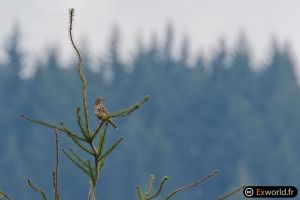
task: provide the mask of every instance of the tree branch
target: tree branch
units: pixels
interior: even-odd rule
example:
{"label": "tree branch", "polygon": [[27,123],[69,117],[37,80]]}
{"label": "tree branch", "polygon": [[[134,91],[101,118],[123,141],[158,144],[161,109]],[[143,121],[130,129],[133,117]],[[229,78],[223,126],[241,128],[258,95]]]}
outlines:
{"label": "tree branch", "polygon": [[122,142],[123,138],[121,138],[111,146],[98,160],[99,161],[100,161],[106,158],[118,145]]}
{"label": "tree branch", "polygon": [[[50,128],[56,129],[61,131],[67,133],[67,135],[71,135],[79,140],[85,141],[86,143],[86,140],[80,137],[75,134],[70,130],[65,127],[59,127],[58,125],[50,123],[40,120],[31,119],[31,118],[23,114],[20,115],[20,116],[25,119],[29,121],[40,125],[43,126]],[[63,123],[60,124],[63,125]]]}
{"label": "tree branch", "polygon": [[168,200],[172,198],[175,194],[184,190],[189,189],[196,186],[197,185],[198,185],[212,178],[218,174],[218,170],[214,170],[212,173],[205,177],[194,182],[190,184],[177,189],[170,193],[165,199],[166,200]]}
{"label": "tree branch", "polygon": [[82,70],[82,60],[81,55],[79,50],[75,44],[73,37],[72,30],[73,29],[74,13],[75,12],[73,8],[72,8],[70,9],[69,10],[69,35],[71,42],[72,45],[77,55],[78,59],[77,67],[77,71],[81,81],[82,81],[82,91],[83,109],[84,109],[86,132],[89,133],[89,119],[88,115],[87,98],[86,91],[87,87],[87,83]]}
{"label": "tree branch", "polygon": [[150,175],[150,177],[148,186],[147,190],[148,189],[147,193],[145,195],[146,197],[150,195],[153,189],[154,179],[155,181],[155,176],[154,175]]}
{"label": "tree branch", "polygon": [[226,194],[218,199],[219,200],[223,200],[227,199],[227,198],[232,196],[237,193],[241,190],[245,188],[246,186],[247,185],[243,185],[239,187],[233,191]]}
{"label": "tree branch", "polygon": [[132,106],[131,107],[131,108],[121,110],[121,111],[111,113],[111,116],[112,118],[117,117],[123,117],[127,116],[137,109],[141,106],[146,102],[149,100],[150,100],[150,96],[148,95],[146,96],[145,96],[141,102],[137,103]]}
{"label": "tree branch", "polygon": [[43,200],[47,200],[47,198],[44,192],[40,189],[33,185],[30,179],[28,179],[28,185],[34,190],[39,193],[40,193],[41,196]]}
{"label": "tree branch", "polygon": [[90,139],[89,138],[89,133],[84,130],[81,119],[80,112],[80,107],[77,107],[76,113],[76,117],[77,123],[82,133],[85,137],[86,140]]}
{"label": "tree branch", "polygon": [[76,161],[75,160],[72,156],[67,153],[63,148],[62,150],[63,152],[75,165],[76,166],[84,172],[90,177],[92,177],[92,174],[90,174],[88,169],[85,168],[85,166],[83,166]]}
{"label": "tree branch", "polygon": [[56,162],[55,169],[53,173],[54,183],[55,199],[55,200],[59,200],[58,182],[58,175],[59,159],[59,144],[58,135],[58,131],[59,130],[55,129],[55,137],[56,153]]}
{"label": "tree branch", "polygon": [[150,200],[153,199],[159,195],[162,189],[164,184],[168,179],[168,177],[165,177],[161,180],[158,191],[152,196],[148,198],[146,198],[146,200]]}
{"label": "tree branch", "polygon": [[12,200],[10,197],[3,192],[0,191],[0,199],[3,199],[4,197],[9,200]]}

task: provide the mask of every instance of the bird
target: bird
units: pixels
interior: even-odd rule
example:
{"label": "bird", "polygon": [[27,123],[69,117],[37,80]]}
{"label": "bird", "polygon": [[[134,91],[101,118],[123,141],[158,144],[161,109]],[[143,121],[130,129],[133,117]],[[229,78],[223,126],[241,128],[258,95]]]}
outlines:
{"label": "bird", "polygon": [[118,128],[114,122],[113,122],[112,118],[109,113],[105,108],[103,104],[103,101],[106,100],[102,98],[98,98],[95,100],[94,113],[97,119],[101,120],[103,124],[103,122],[108,122],[114,129],[118,129]]}

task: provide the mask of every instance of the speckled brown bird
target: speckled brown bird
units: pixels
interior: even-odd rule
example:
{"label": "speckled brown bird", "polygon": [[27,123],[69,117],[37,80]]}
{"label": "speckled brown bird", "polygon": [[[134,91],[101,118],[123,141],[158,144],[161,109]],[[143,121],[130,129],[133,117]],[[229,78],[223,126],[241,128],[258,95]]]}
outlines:
{"label": "speckled brown bird", "polygon": [[114,122],[113,123],[112,118],[109,113],[105,108],[103,104],[104,99],[102,98],[97,98],[95,101],[94,112],[96,117],[103,122],[107,121],[110,125],[114,127],[114,129],[118,129]]}

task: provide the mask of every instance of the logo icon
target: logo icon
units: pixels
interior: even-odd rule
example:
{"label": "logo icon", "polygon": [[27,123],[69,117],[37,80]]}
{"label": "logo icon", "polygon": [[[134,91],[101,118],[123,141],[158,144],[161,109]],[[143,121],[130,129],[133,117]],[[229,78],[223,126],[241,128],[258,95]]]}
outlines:
{"label": "logo icon", "polygon": [[250,187],[246,187],[244,190],[244,195],[247,197],[252,197],[254,193],[254,190]]}

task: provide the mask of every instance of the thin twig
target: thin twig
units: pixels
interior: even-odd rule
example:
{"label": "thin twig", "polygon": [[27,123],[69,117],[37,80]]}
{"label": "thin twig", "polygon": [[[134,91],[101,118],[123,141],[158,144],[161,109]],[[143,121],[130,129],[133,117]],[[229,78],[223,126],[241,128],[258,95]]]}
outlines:
{"label": "thin twig", "polygon": [[84,172],[90,177],[92,176],[89,172],[89,170],[85,168],[86,167],[81,165],[76,161],[75,160],[71,155],[69,155],[63,148],[62,150],[63,152],[75,165]]}
{"label": "thin twig", "polygon": [[84,130],[81,119],[80,111],[80,107],[77,107],[76,114],[77,118],[76,116],[77,123],[81,131],[85,137],[85,138],[87,141],[89,137],[89,133],[86,133],[86,130]]}
{"label": "thin twig", "polygon": [[194,182],[190,184],[177,189],[170,193],[165,199],[166,200],[168,200],[172,198],[172,196],[173,196],[177,193],[187,189],[189,189],[206,181],[212,178],[218,174],[218,170],[214,170],[212,173],[205,177]]}
{"label": "thin twig", "polygon": [[12,200],[10,197],[3,192],[0,191],[0,199],[2,199],[4,197],[8,199],[8,200]]}
{"label": "thin twig", "polygon": [[243,185],[239,187],[233,191],[226,194],[218,199],[219,200],[223,200],[227,199],[227,198],[232,196],[237,193],[241,190],[245,188],[246,186],[247,185]]}
{"label": "thin twig", "polygon": [[149,183],[148,186],[148,190],[146,194],[145,195],[146,197],[150,195],[153,189],[154,179],[155,181],[155,176],[154,175],[150,175]]}
{"label": "thin twig", "polygon": [[79,140],[87,142],[86,141],[86,140],[80,137],[75,134],[70,130],[65,127],[60,127],[57,125],[53,124],[40,120],[32,119],[29,117],[23,114],[20,115],[20,116],[25,119],[31,122],[38,124],[42,126],[45,126],[49,128],[57,129],[68,134],[69,136],[69,134],[73,136],[74,137],[75,137]]}
{"label": "thin twig", "polygon": [[47,200],[47,198],[44,192],[40,189],[33,185],[30,179],[28,179],[28,185],[34,190],[39,193],[40,193],[40,194],[43,199],[43,200]]}
{"label": "thin twig", "polygon": [[139,199],[140,200],[144,200],[143,197],[143,195],[139,185],[136,186],[137,195]]}
{"label": "thin twig", "polygon": [[99,156],[100,156],[102,155],[103,147],[106,137],[106,132],[108,124],[106,122],[103,132],[100,133],[98,144],[98,148]]}
{"label": "thin twig", "polygon": [[123,117],[127,116],[133,112],[141,106],[146,102],[149,100],[150,100],[150,96],[148,95],[149,96],[145,96],[141,102],[137,103],[132,106],[131,107],[131,108],[126,109],[116,112],[111,113],[111,116],[112,118],[117,117]]}
{"label": "thin twig", "polygon": [[55,129],[55,137],[56,153],[56,162],[54,174],[54,184],[55,196],[55,200],[59,200],[58,182],[58,175],[59,159],[59,144],[58,135],[58,131],[59,130]]}
{"label": "thin twig", "polygon": [[149,200],[153,199],[159,195],[162,189],[164,184],[168,179],[168,177],[164,177],[161,181],[159,187],[159,188],[156,193],[152,196],[148,198],[145,199],[147,200]]}
{"label": "thin twig", "polygon": [[82,149],[86,152],[91,155],[93,155],[93,152],[91,151],[77,140],[77,138],[76,138],[71,135],[69,135],[74,142]]}
{"label": "thin twig", "polygon": [[61,128],[58,126],[57,125],[46,122],[39,120],[32,119],[29,117],[23,114],[20,115],[20,116],[25,119],[34,123],[36,123],[40,125],[55,129],[62,130],[60,131],[66,132],[62,129],[64,128]]}
{"label": "thin twig", "polygon": [[121,138],[111,146],[98,160],[99,161],[100,161],[106,158],[106,156],[110,154],[118,145],[122,142],[123,138]]}
{"label": "thin twig", "polygon": [[107,121],[101,121],[101,122],[97,128],[94,132],[91,138],[91,140],[93,140],[100,130],[105,123]]}
{"label": "thin twig", "polygon": [[98,168],[98,172],[100,172],[104,165],[105,161],[105,159],[104,159],[100,161],[99,164]]}
{"label": "thin twig", "polygon": [[82,60],[81,55],[79,50],[75,44],[73,37],[72,31],[73,27],[74,13],[75,12],[73,8],[72,7],[69,11],[69,36],[73,47],[76,52],[78,58],[77,69],[78,74],[82,82],[82,91],[83,105],[84,113],[85,117],[86,133],[89,133],[89,123],[88,114],[87,101],[87,97],[86,93],[87,83],[82,70]]}
{"label": "thin twig", "polygon": [[74,152],[70,147],[69,150],[76,159],[86,167],[88,168],[89,166],[88,167],[88,162],[84,160],[83,161],[83,157],[82,159],[76,152]]}
{"label": "thin twig", "polygon": [[59,123],[61,124],[62,128],[63,131],[69,136],[77,139],[78,140],[85,142],[87,142],[87,140],[78,136],[78,135],[74,133],[69,129],[64,126],[63,122]]}

